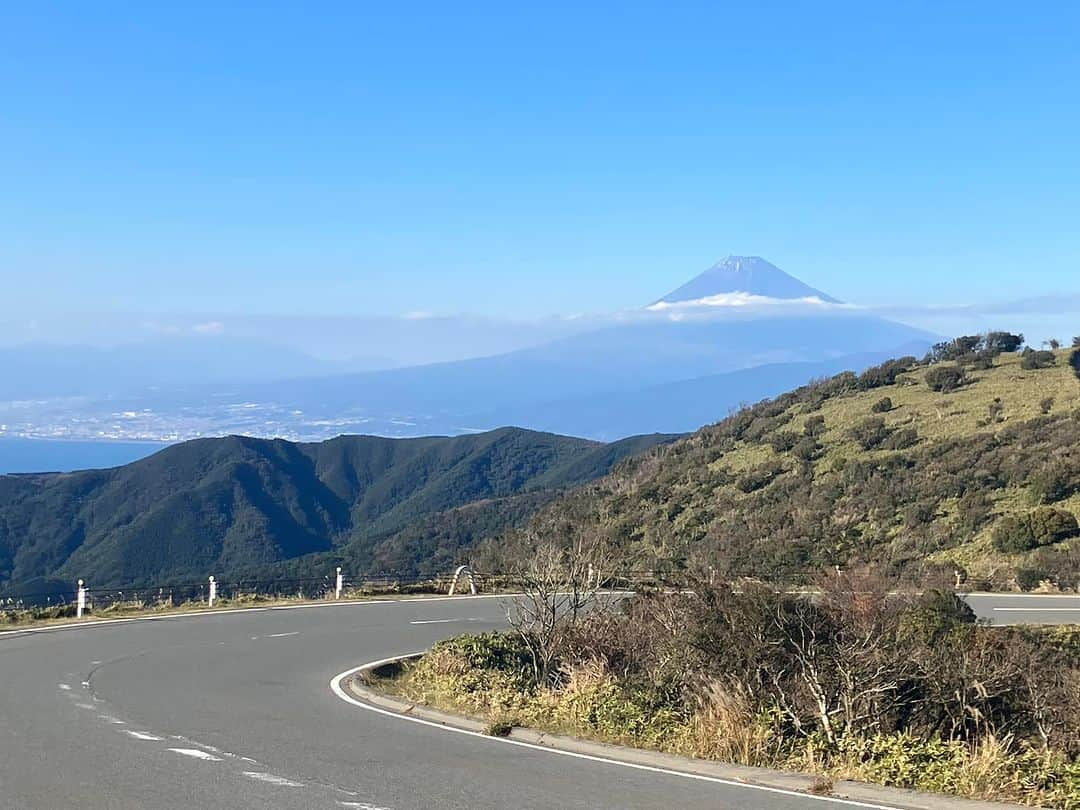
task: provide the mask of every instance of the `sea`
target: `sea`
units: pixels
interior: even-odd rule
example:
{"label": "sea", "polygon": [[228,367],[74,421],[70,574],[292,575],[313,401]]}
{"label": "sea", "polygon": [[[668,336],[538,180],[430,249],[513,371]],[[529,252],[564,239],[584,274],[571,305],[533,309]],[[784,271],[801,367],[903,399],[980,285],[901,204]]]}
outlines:
{"label": "sea", "polygon": [[164,448],[168,444],[155,442],[87,441],[0,437],[0,474],[50,472],[69,472],[77,470],[116,467],[148,456]]}

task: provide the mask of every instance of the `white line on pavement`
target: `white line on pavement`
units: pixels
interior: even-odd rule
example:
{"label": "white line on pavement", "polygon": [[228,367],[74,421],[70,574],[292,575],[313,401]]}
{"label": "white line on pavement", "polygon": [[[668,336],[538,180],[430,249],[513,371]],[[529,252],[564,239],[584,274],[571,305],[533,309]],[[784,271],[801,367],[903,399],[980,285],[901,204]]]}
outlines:
{"label": "white line on pavement", "polygon": [[163,738],[144,732],[129,730],[124,730],[124,733],[133,738],[144,741],[163,741]]}
{"label": "white line on pavement", "polygon": [[442,619],[420,620],[414,620],[409,622],[410,625],[448,624],[449,623],[476,622],[483,621],[485,619],[473,617],[471,618],[450,618]]}
{"label": "white line on pavement", "polygon": [[296,788],[303,787],[303,784],[281,777],[268,773],[245,771],[243,775],[252,779],[283,787],[291,787]]}
{"label": "white line on pavement", "polygon": [[1041,612],[1055,613],[1066,612],[1080,612],[1080,607],[993,607],[994,612]]}
{"label": "white line on pavement", "polygon": [[220,763],[222,759],[207,752],[195,749],[179,748],[168,748],[169,751],[193,758]]}
{"label": "white line on pavement", "polygon": [[490,743],[512,745],[541,752],[609,765],[733,787],[795,797],[808,802],[817,801],[872,810],[898,810],[893,806],[883,805],[848,799],[843,799],[760,785],[625,761],[543,746],[523,741],[496,737],[419,718],[409,716],[365,703],[347,694],[342,685],[345,680],[363,669],[373,668],[397,661],[396,657],[355,667],[336,676],[329,682],[330,689],[340,699],[359,708],[404,721],[411,722],[449,732],[470,736]]}
{"label": "white line on pavement", "polygon": [[267,638],[279,638],[300,635],[299,631],[295,631],[293,632],[289,632],[273,634],[268,635]]}

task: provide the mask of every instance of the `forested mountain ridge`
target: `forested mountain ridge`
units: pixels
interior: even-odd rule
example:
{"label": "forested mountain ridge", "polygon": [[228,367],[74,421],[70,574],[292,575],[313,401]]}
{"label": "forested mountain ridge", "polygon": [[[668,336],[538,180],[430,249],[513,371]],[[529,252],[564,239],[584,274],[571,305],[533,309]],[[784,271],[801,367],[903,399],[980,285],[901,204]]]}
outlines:
{"label": "forested mountain ridge", "polygon": [[484,546],[488,566],[505,565],[539,537],[601,536],[611,543],[621,564],[640,568],[711,569],[723,577],[749,576],[804,583],[818,570],[867,562],[897,579],[952,582],[955,569],[972,585],[1035,587],[1044,580],[1068,589],[1080,586],[1080,379],[1080,351],[1014,351],[1017,335],[986,338],[964,338],[936,347],[926,359],[902,358],[856,374],[844,373],[741,410],[717,424],[620,467],[615,473],[558,500],[534,517],[528,529]]}
{"label": "forested mountain ridge", "polygon": [[[169,447],[148,458],[118,468],[63,474],[0,476],[0,590],[31,591],[35,582],[83,578],[99,586],[156,583],[251,571],[320,552],[348,552],[369,560],[369,548],[419,519],[477,501],[532,495],[532,509],[546,502],[540,494],[600,477],[626,456],[671,438],[662,436],[633,438],[610,444],[510,428],[452,438],[396,439],[348,435],[323,442],[304,444],[236,436],[192,441]],[[509,516],[521,519],[520,507]]]}

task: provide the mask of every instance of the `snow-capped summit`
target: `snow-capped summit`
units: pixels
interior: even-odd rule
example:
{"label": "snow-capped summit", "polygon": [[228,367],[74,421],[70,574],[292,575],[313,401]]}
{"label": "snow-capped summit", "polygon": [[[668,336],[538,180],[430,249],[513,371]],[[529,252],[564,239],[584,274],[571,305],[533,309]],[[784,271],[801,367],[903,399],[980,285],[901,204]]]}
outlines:
{"label": "snow-capped summit", "polygon": [[656,304],[688,303],[733,296],[786,300],[817,300],[824,303],[841,303],[836,299],[807,285],[760,257],[752,256],[728,256],[686,284],[661,299]]}

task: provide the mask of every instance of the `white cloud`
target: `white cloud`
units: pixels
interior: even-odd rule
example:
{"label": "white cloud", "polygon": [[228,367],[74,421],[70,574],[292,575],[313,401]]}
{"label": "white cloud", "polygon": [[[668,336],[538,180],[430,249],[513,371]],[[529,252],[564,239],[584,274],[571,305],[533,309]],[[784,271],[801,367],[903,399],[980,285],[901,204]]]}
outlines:
{"label": "white cloud", "polygon": [[142,326],[145,330],[159,334],[174,335],[219,335],[225,332],[225,325],[220,321],[209,321],[190,324],[182,324],[152,320],[143,321]]}
{"label": "white cloud", "polygon": [[834,308],[846,306],[839,303],[830,303],[814,295],[803,298],[771,298],[767,296],[750,293],[721,293],[717,295],[712,295],[685,301],[660,301],[647,308],[650,312],[663,312],[675,310],[687,310],[722,307],[743,309],[758,307],[811,307]]}

